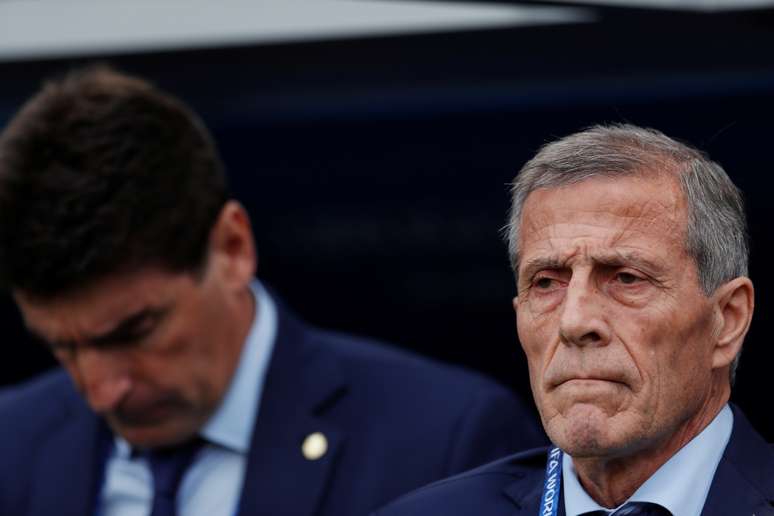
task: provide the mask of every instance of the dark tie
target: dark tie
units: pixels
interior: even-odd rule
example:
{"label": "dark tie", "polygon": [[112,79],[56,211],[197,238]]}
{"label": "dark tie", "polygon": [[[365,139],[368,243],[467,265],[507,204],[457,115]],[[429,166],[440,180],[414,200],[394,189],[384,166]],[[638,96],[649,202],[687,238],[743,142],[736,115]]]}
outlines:
{"label": "dark tie", "polygon": [[184,445],[168,449],[149,450],[145,455],[149,463],[152,472],[154,485],[153,502],[150,516],[176,516],[176,494],[184,473],[204,443],[201,439],[196,439]]}
{"label": "dark tie", "polygon": [[[619,509],[608,515],[611,516],[672,516],[669,510],[660,505],[647,502],[629,502]],[[580,516],[606,516],[609,514],[604,511],[594,511],[586,513]]]}

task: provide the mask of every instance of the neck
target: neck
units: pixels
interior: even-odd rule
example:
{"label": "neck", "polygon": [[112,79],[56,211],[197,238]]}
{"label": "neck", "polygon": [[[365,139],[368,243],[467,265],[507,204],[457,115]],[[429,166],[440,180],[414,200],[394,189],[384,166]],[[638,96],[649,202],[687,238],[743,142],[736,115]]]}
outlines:
{"label": "neck", "polygon": [[256,308],[258,301],[249,286],[241,295],[238,300],[238,310],[235,311],[238,319],[234,321],[235,334],[234,339],[237,351],[235,358],[235,367],[243,347],[258,311],[261,307]]}
{"label": "neck", "polygon": [[683,424],[674,432],[645,449],[624,456],[573,458],[573,463],[581,484],[590,497],[602,506],[608,508],[618,507],[632,496],[636,490],[650,478],[659,468],[710,424],[728,400],[727,388],[724,396],[715,396],[715,400],[710,400],[702,406],[701,410]]}
{"label": "neck", "polygon": [[222,337],[224,344],[223,351],[227,358],[225,376],[229,382],[236,370],[243,348],[257,312],[256,307],[257,301],[250,288],[246,289],[230,300],[224,315],[230,318]]}

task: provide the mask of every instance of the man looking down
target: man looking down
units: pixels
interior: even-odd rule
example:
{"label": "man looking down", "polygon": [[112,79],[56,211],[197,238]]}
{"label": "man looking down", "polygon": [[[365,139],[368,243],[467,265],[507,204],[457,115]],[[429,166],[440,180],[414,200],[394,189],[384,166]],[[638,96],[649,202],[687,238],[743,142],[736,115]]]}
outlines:
{"label": "man looking down", "polygon": [[103,68],[91,68],[48,84],[21,109],[0,136],[0,280],[12,293],[29,330],[50,348],[63,368],[0,393],[0,514],[12,516],[140,516],[361,515],[411,489],[542,440],[523,405],[490,381],[355,338],[313,329],[293,316],[277,296],[254,279],[257,259],[248,213],[229,193],[215,146],[200,120],[182,103],[144,81]]}

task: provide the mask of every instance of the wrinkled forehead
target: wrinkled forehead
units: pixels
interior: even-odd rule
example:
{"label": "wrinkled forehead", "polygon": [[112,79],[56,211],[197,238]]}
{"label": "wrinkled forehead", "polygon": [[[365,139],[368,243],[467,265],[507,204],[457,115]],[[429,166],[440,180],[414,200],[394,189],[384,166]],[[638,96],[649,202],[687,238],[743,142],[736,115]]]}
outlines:
{"label": "wrinkled forehead", "polygon": [[521,259],[538,247],[544,247],[567,242],[581,242],[596,243],[602,246],[625,246],[629,243],[642,247],[663,247],[671,252],[685,249],[687,222],[687,208],[682,190],[676,178],[662,174],[655,176],[594,177],[574,184],[537,189],[527,197],[521,214],[519,245]]}

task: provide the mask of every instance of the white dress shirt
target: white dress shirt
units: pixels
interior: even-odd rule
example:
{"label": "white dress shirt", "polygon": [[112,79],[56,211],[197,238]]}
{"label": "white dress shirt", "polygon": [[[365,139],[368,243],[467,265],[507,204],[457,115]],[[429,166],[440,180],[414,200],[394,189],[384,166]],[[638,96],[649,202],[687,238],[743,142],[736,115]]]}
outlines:
{"label": "white dress shirt", "polygon": [[[178,511],[181,516],[235,516],[240,495],[254,422],[277,330],[276,305],[257,280],[250,285],[255,299],[256,311],[252,325],[242,350],[238,367],[222,402],[199,434],[207,443],[183,476],[177,498]],[[152,507],[153,489],[152,474],[145,459],[140,457],[132,458],[131,447],[123,438],[116,437],[113,449],[107,460],[104,480],[97,513],[101,516],[148,516]]]}
{"label": "white dress shirt", "polygon": [[[627,501],[635,501],[656,503],[666,508],[675,516],[700,516],[709,491],[712,480],[732,432],[733,424],[733,414],[726,404],[709,425],[699,434],[690,441],[655,472]],[[567,516],[576,516],[590,511],[601,510],[611,513],[616,509],[606,509],[597,504],[585,491],[579,481],[571,457],[565,454],[563,460],[564,501]]]}

